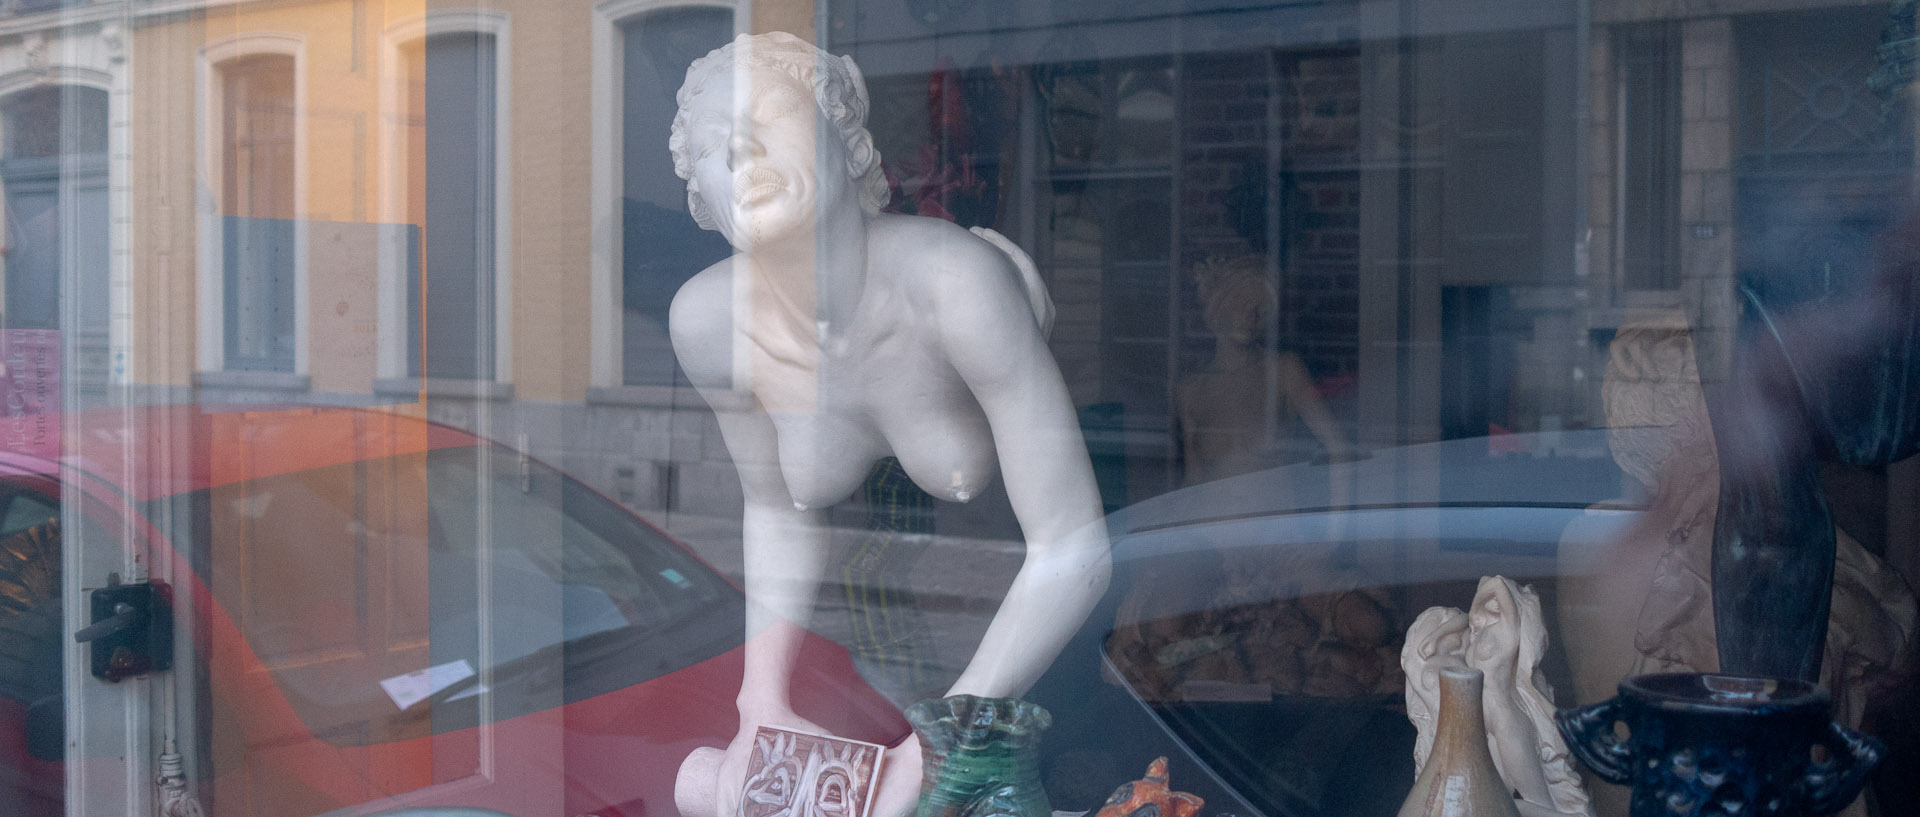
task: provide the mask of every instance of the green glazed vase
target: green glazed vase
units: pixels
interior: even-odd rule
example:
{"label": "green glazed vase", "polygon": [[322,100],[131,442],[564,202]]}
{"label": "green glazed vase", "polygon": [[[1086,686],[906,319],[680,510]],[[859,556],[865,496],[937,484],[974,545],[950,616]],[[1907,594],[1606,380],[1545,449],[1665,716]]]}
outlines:
{"label": "green glazed vase", "polygon": [[986,698],[964,695],[919,701],[905,712],[920,742],[923,758],[923,777],[917,817],[1050,817],[1051,811],[1040,781],[1037,748],[1041,732],[1051,725],[1051,715],[1041,706],[1012,698]]}

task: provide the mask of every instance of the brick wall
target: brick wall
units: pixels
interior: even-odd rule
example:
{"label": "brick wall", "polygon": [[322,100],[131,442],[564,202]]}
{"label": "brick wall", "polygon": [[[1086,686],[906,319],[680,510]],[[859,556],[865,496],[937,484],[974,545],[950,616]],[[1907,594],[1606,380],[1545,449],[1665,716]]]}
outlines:
{"label": "brick wall", "polygon": [[[1357,50],[1306,53],[1236,52],[1191,56],[1183,67],[1180,191],[1181,212],[1180,275],[1206,257],[1275,251],[1279,257],[1280,331],[1282,345],[1299,353],[1318,379],[1352,374],[1357,362],[1357,282],[1359,255],[1359,175],[1353,160],[1358,155],[1360,72]],[[1203,362],[1211,339],[1200,321],[1190,279],[1183,282],[1189,343],[1182,358]]]}

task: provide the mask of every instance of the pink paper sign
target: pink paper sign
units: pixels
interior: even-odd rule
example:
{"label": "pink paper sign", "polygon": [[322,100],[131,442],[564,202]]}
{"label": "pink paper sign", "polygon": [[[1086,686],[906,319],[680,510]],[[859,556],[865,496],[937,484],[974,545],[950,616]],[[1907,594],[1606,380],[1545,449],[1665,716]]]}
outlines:
{"label": "pink paper sign", "polygon": [[34,455],[52,459],[60,455],[59,413],[61,409],[61,340],[59,331],[46,329],[0,329],[0,365],[4,365],[4,376],[0,376],[0,411],[4,411],[4,419],[0,419],[0,450]]}

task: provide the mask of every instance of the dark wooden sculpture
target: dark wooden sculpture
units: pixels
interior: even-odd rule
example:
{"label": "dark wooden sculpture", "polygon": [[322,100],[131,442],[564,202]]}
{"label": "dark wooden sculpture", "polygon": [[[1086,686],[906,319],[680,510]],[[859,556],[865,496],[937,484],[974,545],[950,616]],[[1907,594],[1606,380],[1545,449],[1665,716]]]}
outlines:
{"label": "dark wooden sculpture", "polygon": [[1715,406],[1714,431],[1723,469],[1713,550],[1714,606],[1721,666],[1725,672],[1814,680],[1818,677],[1828,617],[1835,553],[1834,526],[1818,483],[1817,463],[1822,460],[1861,466],[1885,465],[1920,453],[1920,249],[1920,218],[1911,215],[1883,234],[1876,270],[1853,285],[1789,270],[1743,272],[1744,321],[1728,382]]}

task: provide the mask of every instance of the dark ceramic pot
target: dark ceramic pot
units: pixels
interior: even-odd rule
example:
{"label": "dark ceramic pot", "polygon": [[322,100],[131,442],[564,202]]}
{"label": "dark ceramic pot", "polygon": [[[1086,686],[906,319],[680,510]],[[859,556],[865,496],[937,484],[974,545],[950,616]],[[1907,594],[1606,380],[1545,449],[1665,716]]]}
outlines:
{"label": "dark ceramic pot", "polygon": [[1572,754],[1609,782],[1632,785],[1632,817],[1817,817],[1841,810],[1857,796],[1885,751],[1879,741],[1831,722],[1828,694],[1809,683],[1791,680],[1708,674],[1641,675],[1621,683],[1618,697],[1602,703],[1559,711],[1557,721]]}
{"label": "dark ceramic pot", "polygon": [[919,701],[905,712],[921,744],[924,780],[916,817],[1050,817],[1051,811],[1039,778],[1037,748],[1041,732],[1051,725],[1051,715],[1039,705],[1011,698],[985,698],[965,695]]}

